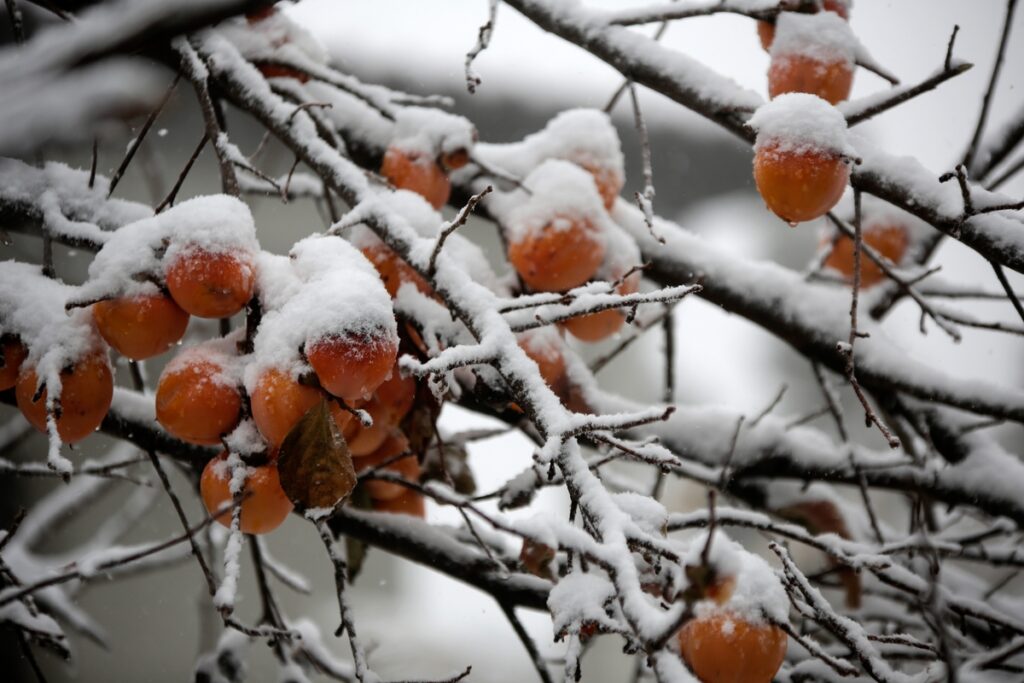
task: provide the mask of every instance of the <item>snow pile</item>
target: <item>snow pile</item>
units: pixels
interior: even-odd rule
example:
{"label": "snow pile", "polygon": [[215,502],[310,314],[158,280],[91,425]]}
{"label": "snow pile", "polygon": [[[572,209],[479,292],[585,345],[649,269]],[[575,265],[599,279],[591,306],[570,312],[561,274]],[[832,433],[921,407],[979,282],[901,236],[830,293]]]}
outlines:
{"label": "snow pile", "polygon": [[614,587],[608,579],[595,573],[576,571],[561,579],[549,592],[547,604],[552,616],[554,634],[561,634],[567,631],[574,632],[573,625],[589,622],[614,626],[605,611],[605,604],[615,599],[616,592]]}
{"label": "snow pile", "polygon": [[526,137],[522,141],[510,144],[478,144],[475,150],[477,156],[498,168],[519,177],[523,177],[546,160],[561,159],[594,169],[605,169],[617,175],[619,179],[624,178],[624,160],[618,135],[608,115],[598,110],[590,109],[571,109],[562,112],[548,122],[544,129]]}
{"label": "snow pile", "polygon": [[294,58],[310,60],[318,64],[324,64],[328,61],[326,51],[320,43],[310,32],[287,17],[283,12],[273,10],[266,17],[249,19],[238,17],[225,22],[218,26],[218,32],[231,42],[243,56],[252,61],[274,61],[281,58]]}
{"label": "snow pile", "polygon": [[795,56],[803,56],[822,63],[844,62],[852,67],[858,55],[863,49],[847,21],[834,12],[827,11],[814,14],[783,12],[777,18],[775,36],[771,46],[770,53],[773,59]]}
{"label": "snow pile", "polygon": [[251,393],[262,374],[268,368],[279,368],[296,376],[309,369],[301,356],[303,348],[318,339],[329,336],[385,337],[397,340],[397,327],[390,297],[371,263],[351,244],[336,237],[313,235],[295,244],[286,265],[280,257],[260,256],[260,262],[272,265],[268,271],[260,273],[259,291],[271,293],[254,341],[254,351],[245,371],[245,385]]}
{"label": "snow pile", "polygon": [[13,261],[2,261],[0,265],[0,335],[16,335],[29,350],[24,366],[34,366],[40,379],[50,387],[60,387],[59,373],[62,369],[93,352],[107,348],[95,329],[90,312],[81,310],[66,313],[65,305],[75,288],[43,275],[39,266]]}
{"label": "snow pile", "polygon": [[846,121],[838,110],[823,99],[814,95],[802,93],[786,93],[759,107],[747,123],[757,134],[755,145],[757,151],[769,147],[777,151],[797,154],[811,151],[828,152],[849,157],[856,157],[856,152],[850,143]]}
{"label": "snow pile", "polygon": [[111,234],[90,265],[88,281],[80,287],[74,301],[85,302],[116,296],[133,296],[157,293],[157,282],[163,282],[167,265],[196,250],[236,255],[242,263],[251,262],[259,251],[254,222],[248,206],[238,199],[227,195],[212,195],[189,199],[160,214],[131,223]]}
{"label": "snow pile", "polygon": [[421,107],[404,107],[397,112],[393,134],[392,147],[414,154],[421,154],[433,159],[445,154],[471,149],[477,137],[475,127],[466,118],[437,109]]}
{"label": "snow pile", "polygon": [[668,518],[668,512],[662,504],[650,496],[628,491],[619,493],[611,494],[612,499],[619,508],[632,519],[642,532],[656,537],[665,535]]}
{"label": "snow pile", "polygon": [[225,337],[212,339],[182,348],[170,361],[163,371],[164,375],[182,372],[198,364],[208,365],[217,370],[208,374],[204,373],[202,381],[233,389],[240,387],[244,365],[244,358],[238,355],[237,351],[241,329]]}

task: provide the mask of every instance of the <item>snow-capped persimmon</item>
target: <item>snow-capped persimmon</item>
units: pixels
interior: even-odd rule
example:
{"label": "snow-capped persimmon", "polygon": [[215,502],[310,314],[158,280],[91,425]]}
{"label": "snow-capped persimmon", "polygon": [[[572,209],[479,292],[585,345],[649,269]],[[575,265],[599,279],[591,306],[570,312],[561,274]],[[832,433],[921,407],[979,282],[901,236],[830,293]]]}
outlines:
{"label": "snow-capped persimmon", "polygon": [[781,94],[798,92],[816,95],[832,104],[836,104],[849,98],[852,87],[854,72],[853,65],[842,59],[824,61],[811,56],[798,54],[773,55],[768,73],[768,86],[769,96],[773,98]]}
{"label": "snow-capped persimmon", "polygon": [[127,358],[141,360],[161,354],[180,341],[188,325],[189,315],[169,297],[161,293],[156,294],[122,297],[98,302],[92,306],[93,316],[99,333],[110,345]]}
{"label": "snow-capped persimmon", "polygon": [[[293,508],[293,504],[282,489],[276,464],[272,462],[264,465],[249,467],[244,485],[240,516],[240,529],[244,534],[263,534],[272,531],[281,525]],[[208,462],[203,471],[200,482],[200,492],[205,507],[211,515],[225,508],[224,512],[217,516],[216,521],[226,527],[231,528],[232,512],[229,507],[233,497],[230,489],[231,469],[228,463],[228,454],[224,452]]]}
{"label": "snow-capped persimmon", "polygon": [[596,273],[604,258],[605,246],[596,228],[586,218],[579,216],[559,216],[538,229],[523,230],[509,241],[508,258],[527,286],[536,291],[562,291],[584,284]]}
{"label": "snow-capped persimmon", "polygon": [[[583,341],[594,342],[602,340],[618,332],[626,320],[626,315],[623,309],[609,309],[604,311],[576,317],[563,322],[562,326],[575,337]],[[623,295],[636,293],[639,288],[640,277],[638,273],[634,273],[622,281],[616,288],[616,294]]]}
{"label": "snow-capped persimmon", "polygon": [[757,188],[769,209],[790,224],[816,219],[831,210],[842,196],[850,174],[849,164],[857,153],[849,141],[846,120],[836,108],[817,96],[803,93],[787,93],[761,106],[747,122],[756,133],[753,169]]}
{"label": "snow-capped persimmon", "polygon": [[241,416],[242,401],[239,389],[231,379],[225,375],[225,369],[214,359],[187,349],[167,366],[159,379],[155,400],[156,418],[167,431],[181,439],[196,444],[215,445],[238,424]]}
{"label": "snow-capped persimmon", "polygon": [[271,447],[278,447],[295,425],[321,398],[321,392],[313,387],[303,385],[286,371],[274,368],[264,371],[250,397],[253,421]]}
{"label": "snow-capped persimmon", "polygon": [[422,293],[433,296],[433,290],[424,278],[392,249],[383,243],[379,243],[364,247],[361,251],[376,268],[390,296],[394,298],[403,283],[410,282]]}
{"label": "snow-capped persimmon", "polygon": [[238,313],[252,297],[255,284],[254,264],[248,255],[223,252],[214,252],[199,248],[184,249],[166,268],[166,283],[171,295],[176,303],[187,312],[198,317],[209,318],[224,318]]}
{"label": "snow-capped persimmon", "polygon": [[0,343],[0,376],[0,390],[8,390],[16,385],[21,366],[29,351],[18,338],[13,336],[6,336]]}
{"label": "snow-capped persimmon", "polygon": [[372,507],[374,511],[395,514],[401,514],[413,516],[422,519],[426,518],[425,502],[423,497],[419,492],[409,489],[397,497],[385,500],[379,499],[372,499]]}
{"label": "snow-capped persimmon", "polygon": [[[862,231],[862,243],[897,265],[901,262],[909,242],[909,236],[904,226],[890,223],[866,225]],[[854,265],[854,240],[842,234],[838,239],[824,264],[825,268],[830,268],[838,272],[848,281],[853,281]],[[885,274],[879,266],[862,252],[860,262],[860,287],[870,287],[885,280]]]}
{"label": "snow-capped persimmon", "polygon": [[[775,32],[775,24],[768,21],[759,20],[757,23],[757,30],[761,45],[765,51],[769,51],[774,40]],[[822,5],[822,10],[833,12],[837,14],[845,20],[849,20],[849,9],[847,0],[823,0]]]}
{"label": "snow-capped persimmon", "polygon": [[435,209],[439,209],[447,203],[451,189],[451,183],[444,170],[434,159],[425,154],[390,146],[385,153],[380,172],[396,188],[409,190],[423,196]]}
{"label": "snow-capped persimmon", "polygon": [[[406,436],[396,431],[389,435],[381,445],[368,456],[356,458],[354,465],[358,472],[387,463],[384,467],[410,481],[417,482],[420,474],[420,467],[415,454],[409,452],[409,443]],[[399,497],[410,488],[400,484],[388,481],[371,479],[364,482],[367,491],[374,500],[389,500]],[[406,452],[406,457],[394,459]]]}
{"label": "snow-capped persimmon", "polygon": [[[96,351],[78,360],[60,372],[61,387],[59,396],[60,414],[56,419],[57,432],[61,440],[67,443],[78,442],[96,430],[101,424],[109,409],[113,394],[113,379],[106,351]],[[34,367],[22,368],[15,387],[17,405],[27,420],[40,432],[47,432],[47,409],[48,389],[44,389],[36,398],[39,378]]]}
{"label": "snow-capped persimmon", "polygon": [[766,623],[754,623],[727,611],[721,610],[697,617],[686,623],[679,631],[678,638],[683,659],[702,683],[770,683],[784,660],[787,644],[787,635],[780,627]]}
{"label": "snow-capped persimmon", "polygon": [[790,224],[813,220],[822,216],[832,209],[842,196],[850,175],[849,164],[842,155],[828,150],[807,149],[793,149],[782,145],[767,143],[756,150],[754,162],[754,177],[759,192],[770,210]]}
{"label": "snow-capped persimmon", "polygon": [[332,394],[350,402],[368,397],[388,376],[395,362],[398,349],[398,339],[392,334],[380,330],[366,333],[353,333],[323,337],[307,345],[305,351],[308,361],[318,376],[321,386]]}

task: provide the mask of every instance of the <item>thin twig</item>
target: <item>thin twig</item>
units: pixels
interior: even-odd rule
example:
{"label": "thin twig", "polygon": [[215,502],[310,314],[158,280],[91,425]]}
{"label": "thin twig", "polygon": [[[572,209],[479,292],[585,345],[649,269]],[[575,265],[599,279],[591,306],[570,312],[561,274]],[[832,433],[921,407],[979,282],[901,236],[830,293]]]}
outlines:
{"label": "thin twig", "polygon": [[112,195],[147,134],[158,117],[170,99],[181,77],[181,72],[176,72],[174,78],[157,105],[148,116],[139,133],[131,143],[128,148],[125,155],[110,181],[108,192],[108,198]]}
{"label": "thin twig", "polygon": [[493,191],[493,186],[488,185],[480,192],[471,196],[466,203],[460,210],[454,220],[442,227],[430,257],[427,272],[432,279],[436,271],[437,263],[437,259],[448,237],[465,224],[478,203],[483,197]]}

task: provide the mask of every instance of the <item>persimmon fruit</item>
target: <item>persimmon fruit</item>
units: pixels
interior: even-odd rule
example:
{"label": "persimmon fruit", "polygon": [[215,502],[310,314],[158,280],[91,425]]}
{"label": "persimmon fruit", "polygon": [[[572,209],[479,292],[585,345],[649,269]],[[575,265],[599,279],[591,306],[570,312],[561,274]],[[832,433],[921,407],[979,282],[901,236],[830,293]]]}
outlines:
{"label": "persimmon fruit", "polygon": [[[263,534],[272,531],[281,525],[293,508],[293,504],[282,489],[276,464],[271,463],[249,468],[243,490],[240,515],[240,531],[249,534]],[[228,454],[224,452],[208,462],[203,471],[200,482],[200,492],[205,507],[210,515],[228,506],[233,498],[230,490],[231,470],[227,463]],[[216,521],[226,527],[231,528],[232,512],[229,508],[216,517]]]}
{"label": "persimmon fruit", "polygon": [[397,364],[393,368],[390,377],[377,388],[375,395],[381,411],[385,412],[387,421],[394,425],[398,425],[413,406],[415,400],[417,388],[416,380],[411,376],[403,377]]}
{"label": "persimmon fruit", "polygon": [[770,683],[784,660],[787,644],[787,634],[780,628],[772,624],[755,624],[727,611],[722,610],[692,619],[681,628],[678,634],[680,649],[684,660],[702,683]]}
{"label": "persimmon fruit", "polygon": [[99,333],[108,343],[125,357],[135,360],[142,360],[164,353],[183,337],[189,321],[189,315],[168,296],[159,294],[123,297],[97,302],[91,309]]}
{"label": "persimmon fruit", "polygon": [[[56,419],[57,434],[64,443],[76,443],[95,431],[101,424],[110,407],[113,393],[113,377],[105,351],[96,351],[78,360],[60,372],[60,415]],[[15,388],[17,405],[27,420],[39,431],[45,433],[47,429],[47,408],[48,389],[44,389],[36,399],[38,376],[34,367],[23,368]]]}
{"label": "persimmon fruit", "polygon": [[279,447],[289,432],[310,409],[318,403],[322,395],[320,391],[313,387],[303,385],[286,371],[271,367],[261,375],[250,397],[252,416],[257,428],[272,448]]}
{"label": "persimmon fruit", "polygon": [[167,431],[184,441],[204,445],[215,445],[238,424],[241,416],[242,400],[239,389],[223,376],[224,368],[214,360],[197,354],[193,357],[187,350],[166,368],[159,379],[155,400],[156,418]]}
{"label": "persimmon fruit", "polygon": [[353,456],[361,457],[368,456],[381,447],[397,425],[397,421],[392,421],[390,412],[375,395],[373,396],[359,407],[364,410],[370,415],[372,422],[371,426],[364,426],[350,413],[337,406],[332,406],[331,411],[336,423],[341,431]]}
{"label": "persimmon fruit", "polygon": [[595,184],[606,210],[611,211],[624,185],[624,179],[621,173],[614,169],[588,162],[577,162],[579,166],[585,169],[593,176]]}
{"label": "persimmon fruit", "polygon": [[[563,327],[575,337],[581,341],[592,342],[600,341],[614,334],[620,330],[626,319],[626,315],[623,309],[609,309],[599,312],[572,318],[561,323]],[[638,292],[640,278],[638,274],[632,274],[620,283],[616,288],[616,292],[621,295],[632,294]]]}
{"label": "persimmon fruit", "polygon": [[28,348],[17,338],[12,336],[4,338],[0,346],[0,383],[0,390],[8,390],[16,385],[21,366],[28,353]]}
{"label": "persimmon fruit", "polygon": [[188,313],[203,318],[224,318],[238,313],[252,297],[255,285],[254,264],[248,256],[192,248],[184,251],[167,266],[166,273],[167,286],[175,302]]}
{"label": "persimmon fruit", "polygon": [[559,216],[537,229],[526,230],[509,243],[508,258],[525,283],[534,291],[562,291],[584,284],[596,273],[604,258],[605,250],[604,242],[590,221],[580,216]]}
{"label": "persimmon fruit", "polygon": [[[898,224],[867,225],[862,231],[862,243],[897,265],[901,262],[909,242],[909,237],[905,228]],[[824,265],[838,272],[848,281],[853,281],[854,265],[854,240],[843,234],[836,242]],[[864,288],[873,286],[885,280],[886,276],[883,270],[863,252],[860,261],[860,286]]]}
{"label": "persimmon fruit", "polygon": [[[357,471],[365,470],[382,464],[409,450],[409,442],[404,435],[397,431],[390,434],[380,446],[368,456],[356,458],[354,463]],[[364,485],[369,495],[376,500],[389,500],[397,498],[410,489],[400,484],[388,481],[371,479],[366,481]],[[409,453],[407,455],[386,465],[385,469],[390,470],[411,481],[418,481],[420,474],[420,467],[415,454]]]}
{"label": "persimmon fruit", "polygon": [[382,331],[371,333],[355,333],[325,336],[307,345],[305,350],[308,361],[318,376],[321,386],[332,394],[348,401],[364,399],[381,385],[389,375],[395,362],[398,350],[397,338]]}
{"label": "persimmon fruit", "polygon": [[[757,30],[761,45],[765,51],[769,51],[774,40],[775,32],[775,27],[774,23],[767,21],[759,20],[757,23]],[[849,20],[849,10],[845,2],[841,0],[824,0],[822,4],[822,10],[836,13],[845,20]]]}
{"label": "persimmon fruit", "polygon": [[451,189],[451,183],[443,168],[433,159],[424,154],[400,149],[392,146],[385,153],[380,172],[394,186],[399,189],[405,189],[419,194],[427,200],[435,209],[439,209],[447,203]]}
{"label": "persimmon fruit", "polygon": [[541,377],[549,387],[555,388],[560,386],[566,374],[566,362],[561,350],[544,338],[536,338],[528,332],[520,335],[518,341],[519,345],[530,359],[537,364]]}
{"label": "persimmon fruit", "polygon": [[440,158],[440,165],[447,171],[452,171],[460,169],[469,163],[470,157],[468,149],[461,148],[451,152],[443,153]]}
{"label": "persimmon fruit", "polygon": [[790,224],[811,220],[821,217],[834,207],[841,197],[849,178],[850,172],[848,163],[844,156],[834,151],[809,148],[793,148],[769,141],[758,146],[754,160],[754,176],[758,190],[770,210]]}
{"label": "persimmon fruit", "polygon": [[773,55],[768,73],[768,91],[771,98],[786,93],[800,92],[816,95],[834,105],[847,99],[851,92],[854,73],[853,66],[843,58],[825,61],[806,55],[796,54]]}

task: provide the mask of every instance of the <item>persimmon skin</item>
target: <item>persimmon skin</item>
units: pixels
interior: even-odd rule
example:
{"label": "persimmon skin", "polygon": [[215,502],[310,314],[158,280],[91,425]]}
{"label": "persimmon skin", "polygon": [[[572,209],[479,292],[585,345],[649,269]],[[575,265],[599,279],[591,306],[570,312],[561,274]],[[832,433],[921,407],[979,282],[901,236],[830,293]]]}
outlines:
{"label": "persimmon skin", "polygon": [[178,256],[166,269],[166,283],[172,297],[177,304],[188,313],[203,318],[222,318],[229,317],[241,311],[252,297],[255,285],[254,265],[250,258],[229,253],[212,252],[201,249],[190,249]]}
{"label": "persimmon skin", "polygon": [[784,660],[788,637],[781,628],[771,624],[754,624],[723,611],[717,611],[711,614],[693,619],[686,623],[678,633],[680,649],[684,660],[702,683],[770,683]]}
{"label": "persimmon skin", "polygon": [[91,309],[100,335],[114,348],[125,357],[135,360],[143,360],[163,353],[182,339],[189,321],[189,315],[169,297],[163,294],[123,297],[97,302]]}
{"label": "persimmon skin", "polygon": [[566,362],[561,350],[556,348],[539,348],[530,340],[529,333],[525,333],[520,336],[518,343],[528,357],[537,364],[541,377],[550,388],[560,387],[566,375]]}
{"label": "persimmon skin", "polygon": [[394,299],[403,283],[410,282],[422,293],[430,296],[434,295],[432,288],[422,276],[388,246],[384,244],[377,244],[362,248],[362,252],[375,267],[390,296]]}
{"label": "persimmon skin", "polygon": [[624,178],[618,171],[607,167],[585,162],[577,163],[592,175],[599,194],[607,211],[611,211],[624,186]]}
{"label": "persimmon skin", "polygon": [[257,68],[265,78],[291,78],[303,83],[309,82],[310,77],[307,73],[288,66],[277,64],[261,62],[254,63]]}
{"label": "persimmon skin", "polygon": [[562,291],[584,284],[596,273],[604,258],[605,247],[596,230],[582,217],[563,217],[555,219],[538,230],[530,230],[509,244],[508,253],[509,260],[527,286],[536,291]]}
{"label": "persimmon skin", "polygon": [[373,396],[360,407],[369,414],[372,420],[371,426],[365,427],[353,416],[349,413],[336,406],[332,406],[332,414],[342,433],[353,456],[360,457],[368,456],[380,448],[397,425],[397,421],[393,421],[390,411],[384,406],[376,396]]}
{"label": "persimmon skin", "polygon": [[306,356],[317,375],[322,387],[332,394],[348,401],[364,399],[381,385],[389,375],[397,357],[398,343],[397,338],[382,333],[370,335],[354,334],[322,337],[306,347]]}
{"label": "persimmon skin", "polygon": [[28,353],[27,347],[17,338],[8,338],[1,343],[3,364],[0,368],[0,390],[4,391],[13,388],[17,383],[21,366]]}
{"label": "persimmon skin", "polygon": [[[369,455],[364,457],[357,457],[354,464],[357,472],[378,466],[409,449],[409,443],[406,437],[399,432],[393,432],[378,448]],[[391,500],[397,498],[410,489],[400,484],[381,480],[366,480],[364,485],[370,497],[376,500]],[[407,480],[415,482],[420,478],[420,468],[416,455],[411,453],[406,456],[387,465],[386,469],[395,472]]]}
{"label": "persimmon skin", "polygon": [[[775,30],[775,25],[771,22],[760,20],[757,23],[757,31],[762,47],[765,51],[769,51],[774,40]],[[824,0],[821,7],[825,11],[831,11],[837,14],[845,20],[849,20],[849,11],[846,5],[839,0]]]}
{"label": "persimmon skin", "polygon": [[416,491],[410,489],[405,491],[398,497],[386,500],[372,499],[372,507],[374,511],[395,514],[403,514],[425,519],[426,515],[425,502],[423,496]]}
{"label": "persimmon skin", "polygon": [[[240,531],[249,534],[265,534],[279,527],[293,509],[293,504],[282,489],[276,464],[272,463],[250,468],[244,486],[244,494],[248,494],[241,502]],[[207,462],[201,477],[200,492],[204,505],[210,515],[230,504],[233,498],[230,489],[231,469],[224,464],[229,454],[225,452]],[[227,528],[231,528],[232,512],[228,510],[217,516],[216,521]]]}
{"label": "persimmon skin", "polygon": [[754,160],[754,177],[759,192],[770,210],[790,224],[816,219],[824,215],[835,206],[841,197],[850,176],[849,166],[840,154],[823,150],[798,150],[782,149],[776,144],[769,142],[758,147]]}
{"label": "persimmon skin", "polygon": [[442,154],[440,160],[441,166],[447,171],[452,171],[460,169],[467,165],[470,160],[470,155],[468,149],[462,148],[454,151]]}
{"label": "persimmon skin", "polygon": [[[105,352],[96,352],[75,362],[70,368],[61,371],[60,416],[56,421],[57,433],[64,443],[76,443],[92,433],[100,426],[110,407],[113,393],[113,378]],[[47,429],[47,419],[46,406],[48,391],[44,390],[38,399],[34,401],[38,379],[35,367],[22,369],[15,388],[17,405],[27,420],[39,431],[45,433]]]}
{"label": "persimmon skin", "polygon": [[[564,328],[579,340],[589,342],[597,342],[612,336],[620,330],[626,319],[626,315],[622,309],[611,309],[569,319],[561,324]],[[639,275],[634,274],[627,278],[616,288],[616,292],[621,295],[633,294],[639,290]]]}
{"label": "persimmon skin", "polygon": [[279,447],[287,435],[305,414],[318,403],[322,395],[316,388],[301,384],[287,372],[272,367],[260,376],[250,398],[253,419],[258,429],[273,449]]}
{"label": "persimmon skin", "polygon": [[451,190],[451,183],[444,170],[436,161],[422,154],[413,153],[390,146],[385,153],[380,172],[396,188],[409,190],[421,195],[437,210],[447,203]]}
{"label": "persimmon skin", "polygon": [[[862,233],[862,240],[865,245],[870,247],[893,263],[898,265],[902,260],[909,242],[909,237],[905,228],[897,224],[879,224],[865,227]],[[854,240],[842,234],[836,242],[824,265],[840,273],[847,281],[852,282],[854,269]],[[864,253],[861,253],[860,286],[864,288],[873,286],[885,280],[886,276],[882,269]]]}
{"label": "persimmon skin", "polygon": [[205,358],[196,358],[179,365],[168,367],[160,377],[155,398],[156,418],[166,430],[182,440],[201,445],[215,445],[238,424],[241,416],[242,402],[238,389],[215,379],[223,370],[217,363]]}
{"label": "persimmon skin", "polygon": [[843,60],[825,62],[800,54],[773,56],[768,73],[768,89],[770,97],[774,98],[781,94],[798,92],[816,95],[834,105],[847,99],[851,92],[854,72],[851,64]]}
{"label": "persimmon skin", "polygon": [[378,387],[375,393],[375,397],[382,410],[386,412],[388,422],[396,426],[400,423],[412,407],[415,401],[417,387],[416,380],[411,376],[403,377],[396,363],[392,370],[391,376]]}

